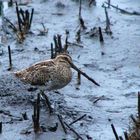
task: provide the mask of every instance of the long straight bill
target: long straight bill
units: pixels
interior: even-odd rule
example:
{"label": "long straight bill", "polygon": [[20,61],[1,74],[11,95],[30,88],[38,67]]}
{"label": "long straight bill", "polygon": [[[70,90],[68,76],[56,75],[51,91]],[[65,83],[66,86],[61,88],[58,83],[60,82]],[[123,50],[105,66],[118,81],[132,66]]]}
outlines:
{"label": "long straight bill", "polygon": [[89,80],[95,84],[95,85],[100,86],[95,80],[90,77],[85,73],[83,72],[79,69],[72,63],[70,63],[71,67],[81,74]]}

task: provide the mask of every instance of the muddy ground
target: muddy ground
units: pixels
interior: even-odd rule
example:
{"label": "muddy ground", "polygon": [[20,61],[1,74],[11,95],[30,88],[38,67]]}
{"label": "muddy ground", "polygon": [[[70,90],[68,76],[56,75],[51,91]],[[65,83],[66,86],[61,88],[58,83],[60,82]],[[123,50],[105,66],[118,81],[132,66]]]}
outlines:
{"label": "muddy ground", "polygon": [[[103,0],[96,0],[96,6],[92,4],[89,8],[88,2],[83,0],[82,5],[82,17],[84,20],[87,29],[81,31],[81,41],[79,44],[83,46],[70,45],[68,48],[69,53],[72,57],[74,63],[91,77],[95,79],[101,86],[98,87],[83,77],[81,77],[81,85],[77,88],[77,72],[73,71],[73,78],[71,83],[63,89],[56,91],[46,92],[54,109],[54,114],[50,115],[43,101],[41,103],[40,125],[43,127],[45,132],[41,132],[37,134],[34,133],[32,120],[33,108],[33,103],[39,93],[39,89],[35,89],[35,87],[23,83],[14,77],[13,72],[27,67],[42,60],[50,59],[51,53],[50,44],[53,43],[53,36],[57,34],[62,35],[62,40],[64,45],[66,35],[64,30],[69,30],[69,42],[73,43],[77,43],[75,38],[77,30],[79,29],[78,13],[79,9],[79,2],[75,0],[50,0],[26,1],[29,4],[20,6],[22,8],[31,11],[32,7],[35,10],[31,29],[32,34],[28,34],[22,44],[19,44],[15,35],[8,27],[7,29],[9,34],[6,35],[6,39],[2,39],[0,46],[0,120],[3,124],[0,136],[0,140],[7,140],[11,139],[16,140],[47,140],[59,140],[63,139],[72,140],[76,139],[77,137],[73,132],[68,130],[68,134],[65,134],[57,117],[59,113],[68,124],[81,116],[86,115],[81,120],[71,125],[84,140],[88,139],[99,140],[114,140],[115,138],[110,125],[113,123],[119,135],[123,135],[123,131],[129,131],[130,120],[129,118],[131,114],[137,114],[137,93],[140,88],[140,81],[139,83],[140,74],[140,16],[122,13],[118,10],[111,8],[107,9],[109,17],[111,23],[110,27],[113,35],[106,34],[104,29],[106,28],[106,21],[104,9],[102,6],[105,1]],[[121,8],[131,12],[135,11],[140,12],[140,5],[139,0],[132,1],[130,0],[117,0],[112,2],[113,5],[117,5]],[[7,8],[5,6],[4,14],[12,23],[17,24],[15,5],[13,7]],[[89,33],[93,27],[101,27],[103,32],[104,44],[100,43],[98,35],[92,36]],[[12,70],[8,71],[9,65],[8,51],[7,46],[10,45],[12,53],[12,62],[13,66]],[[48,31],[45,35],[40,35],[40,30],[44,30],[41,23],[43,23]],[[27,117],[27,121],[22,116],[26,111]],[[1,38],[4,34],[1,30]],[[94,103],[99,97],[101,99]],[[56,127],[56,130],[52,129]]]}

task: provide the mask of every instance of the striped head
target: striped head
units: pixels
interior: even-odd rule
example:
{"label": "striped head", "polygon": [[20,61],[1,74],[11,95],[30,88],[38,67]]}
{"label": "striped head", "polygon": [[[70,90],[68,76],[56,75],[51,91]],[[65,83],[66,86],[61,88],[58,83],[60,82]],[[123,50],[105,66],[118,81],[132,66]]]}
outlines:
{"label": "striped head", "polygon": [[67,54],[62,54],[58,55],[55,59],[56,62],[66,64],[69,66],[71,66],[72,60],[72,58]]}

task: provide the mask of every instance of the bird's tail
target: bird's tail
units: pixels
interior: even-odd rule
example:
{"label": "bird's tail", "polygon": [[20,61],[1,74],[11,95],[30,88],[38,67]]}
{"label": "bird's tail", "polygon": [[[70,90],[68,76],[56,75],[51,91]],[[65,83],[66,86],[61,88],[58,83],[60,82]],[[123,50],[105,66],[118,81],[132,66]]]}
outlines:
{"label": "bird's tail", "polygon": [[19,78],[21,78],[22,77],[24,72],[22,71],[18,71],[14,72],[14,75]]}

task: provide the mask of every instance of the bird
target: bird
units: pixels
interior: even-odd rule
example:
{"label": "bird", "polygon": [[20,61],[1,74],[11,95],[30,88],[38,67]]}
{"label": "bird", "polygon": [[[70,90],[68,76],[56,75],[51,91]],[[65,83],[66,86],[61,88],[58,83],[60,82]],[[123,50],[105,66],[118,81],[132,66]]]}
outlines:
{"label": "bird", "polygon": [[70,83],[72,78],[72,72],[71,67],[74,67],[70,64],[72,64],[72,58],[66,53],[62,54],[57,55],[54,59],[49,59],[36,63],[29,67],[19,71],[14,72],[15,76],[23,82],[28,84],[37,86],[44,87],[48,90],[55,90],[60,89],[64,87]]}
{"label": "bird", "polygon": [[55,58],[51,59],[49,59],[36,63],[29,67],[19,71],[15,72],[14,71],[15,76],[25,83],[31,84],[32,85],[39,86],[40,90],[44,91],[46,88],[49,92],[51,90],[55,90],[60,89],[66,86],[71,82],[72,76],[72,72],[71,68],[72,68],[85,77],[90,81],[96,85],[96,86],[100,86],[95,80],[90,77],[89,76],[74,65],[73,61],[71,57],[68,53],[59,53]]}

